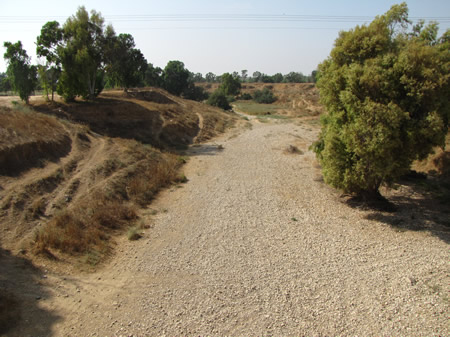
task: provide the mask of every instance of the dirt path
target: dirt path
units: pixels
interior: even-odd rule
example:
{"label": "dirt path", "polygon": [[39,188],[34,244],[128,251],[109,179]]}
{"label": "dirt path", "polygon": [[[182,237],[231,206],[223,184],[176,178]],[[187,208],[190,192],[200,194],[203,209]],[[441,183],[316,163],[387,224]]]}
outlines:
{"label": "dirt path", "polygon": [[[381,222],[366,219],[370,212],[353,209],[337,201],[335,194],[319,180],[313,154],[306,149],[318,134],[306,124],[280,123],[263,123],[253,120],[250,128],[240,134],[229,134],[212,143],[192,148],[192,156],[184,170],[190,182],[162,193],[144,214],[145,221],[151,225],[140,241],[130,242],[124,238],[119,244],[120,251],[110,265],[95,274],[67,278],[62,275],[48,275],[49,295],[41,300],[40,307],[45,310],[58,313],[59,319],[51,326],[55,336],[225,336],[290,336],[352,335],[371,336],[426,336],[449,335],[449,255],[448,242],[427,232],[398,231]],[[289,145],[297,146],[303,154],[291,154],[284,152]]]}

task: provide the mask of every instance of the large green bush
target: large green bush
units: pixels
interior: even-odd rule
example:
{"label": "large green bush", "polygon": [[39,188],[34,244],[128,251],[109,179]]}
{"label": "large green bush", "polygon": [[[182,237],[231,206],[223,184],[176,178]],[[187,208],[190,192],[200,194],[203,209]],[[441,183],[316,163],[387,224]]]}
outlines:
{"label": "large green bush", "polygon": [[227,110],[231,109],[227,95],[221,90],[217,90],[211,94],[208,99],[207,103],[210,105],[214,106]]}
{"label": "large green bush", "polygon": [[358,26],[349,31],[341,32],[328,59],[320,64],[318,85],[322,101],[328,112],[322,119],[322,129],[319,140],[314,147],[322,166],[325,182],[349,193],[378,195],[378,189],[382,183],[390,183],[409,170],[413,160],[426,158],[435,146],[443,146],[448,127],[449,118],[450,76],[449,29],[441,38],[437,38],[437,24],[433,23],[424,28],[422,22],[413,27],[409,21],[407,5],[403,3],[392,7],[385,15],[377,17],[370,25]]}
{"label": "large green bush", "polygon": [[241,88],[241,84],[239,79],[238,77],[234,77],[230,74],[228,73],[224,73],[221,77],[221,85],[219,86],[219,90],[223,92],[225,95],[229,96],[233,96],[239,94]]}
{"label": "large green bush", "polygon": [[256,90],[254,93],[253,98],[255,102],[260,103],[266,104],[270,104],[276,101],[276,98],[271,90],[266,87],[262,90]]}

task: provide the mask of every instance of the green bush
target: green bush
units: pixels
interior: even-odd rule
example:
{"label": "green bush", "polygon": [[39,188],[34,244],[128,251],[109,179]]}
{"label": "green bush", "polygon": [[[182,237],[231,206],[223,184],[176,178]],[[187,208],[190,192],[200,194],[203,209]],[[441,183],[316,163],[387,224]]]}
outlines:
{"label": "green bush", "polygon": [[225,95],[229,96],[233,96],[239,94],[241,88],[241,84],[239,78],[235,77],[232,75],[228,73],[224,73],[221,77],[221,85],[219,86],[219,90],[221,90]]}
{"label": "green bush", "polygon": [[259,103],[270,104],[276,101],[277,98],[276,98],[271,90],[267,88],[262,89],[264,90],[256,90],[254,93],[253,98],[255,102]]}
{"label": "green bush", "polygon": [[442,39],[437,39],[437,24],[433,23],[422,29],[423,23],[415,26],[408,32],[409,23],[407,5],[403,3],[392,7],[385,15],[378,17],[368,25],[359,26],[347,32],[341,32],[329,57],[319,67],[318,87],[320,91],[321,100],[328,113],[321,118],[322,130],[318,141],[313,145],[321,164],[325,182],[348,193],[379,196],[379,187],[384,183],[390,183],[409,170],[413,160],[426,158],[435,146],[443,146],[448,128],[450,79],[449,29]]}
{"label": "green bush", "polygon": [[226,95],[223,91],[219,90],[217,90],[211,94],[207,102],[210,105],[215,106],[221,108],[225,110],[230,110],[231,108],[228,99]]}
{"label": "green bush", "polygon": [[184,98],[201,102],[207,99],[208,99],[209,95],[208,93],[203,87],[194,85],[194,83],[190,83],[187,88],[183,91],[183,98]]}
{"label": "green bush", "polygon": [[252,95],[248,93],[244,93],[238,98],[241,100],[249,100],[253,99]]}

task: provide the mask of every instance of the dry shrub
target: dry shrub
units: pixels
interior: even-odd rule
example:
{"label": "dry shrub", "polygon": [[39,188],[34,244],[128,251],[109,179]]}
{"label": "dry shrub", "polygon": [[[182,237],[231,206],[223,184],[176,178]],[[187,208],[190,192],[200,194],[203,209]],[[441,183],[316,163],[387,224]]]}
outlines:
{"label": "dry shrub", "polygon": [[299,155],[303,154],[303,150],[302,152],[298,147],[293,145],[289,145],[285,150],[284,152],[288,154],[301,154]]}
{"label": "dry shrub", "polygon": [[122,202],[117,200],[109,201],[100,200],[96,200],[89,210],[92,215],[91,218],[93,222],[103,227],[113,229],[118,229],[122,228],[132,220],[138,219],[135,208]]}
{"label": "dry shrub", "polygon": [[39,199],[34,200],[31,205],[29,209],[29,213],[30,212],[32,217],[34,218],[38,218],[39,216],[44,214],[46,205],[45,199],[41,198],[37,198]]}
{"label": "dry shrub", "polygon": [[112,229],[119,229],[128,225],[131,220],[135,220],[137,217],[135,209],[126,203],[115,200],[105,200],[98,192],[94,196],[82,203],[73,210],[66,210],[57,215],[38,232],[35,239],[35,246],[38,252],[45,252],[50,248],[57,249],[66,253],[84,253],[92,250],[101,251],[107,250],[107,241],[109,237],[108,232]]}
{"label": "dry shrub", "polygon": [[160,160],[155,161],[145,168],[141,170],[129,181],[128,190],[129,197],[134,201],[141,205],[147,204],[161,188],[162,188],[180,180],[178,172],[181,163],[176,156],[167,154],[163,156]]}
{"label": "dry shrub", "polygon": [[134,241],[139,239],[143,236],[140,233],[140,229],[134,226],[127,231],[127,236],[130,241]]}

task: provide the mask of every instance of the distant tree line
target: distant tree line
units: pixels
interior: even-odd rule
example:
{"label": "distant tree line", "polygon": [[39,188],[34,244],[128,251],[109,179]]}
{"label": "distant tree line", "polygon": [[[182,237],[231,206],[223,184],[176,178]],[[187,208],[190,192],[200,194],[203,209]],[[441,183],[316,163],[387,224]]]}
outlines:
{"label": "distant tree line", "polygon": [[[273,75],[269,75],[256,71],[250,77],[247,70],[242,70],[241,73],[235,71],[230,75],[234,78],[238,78],[242,83],[315,83],[317,76],[317,71],[315,70],[309,75],[305,75],[300,72],[291,72],[284,75],[280,73],[277,73]],[[222,83],[222,75],[216,75],[212,72],[208,72],[204,77],[199,73],[195,74],[194,78],[195,82]]]}
{"label": "distant tree line", "polygon": [[105,88],[122,88],[126,92],[129,88],[147,86],[160,87],[175,95],[189,99],[201,101],[207,99],[208,95],[203,88],[194,84],[202,82],[220,82],[222,86],[221,92],[228,96],[237,82],[294,83],[315,82],[315,71],[309,77],[295,71],[285,75],[280,73],[270,76],[257,71],[250,77],[247,70],[217,76],[210,72],[205,75],[190,72],[181,61],[169,61],[164,69],[155,66],[147,61],[140,50],[136,48],[133,36],[129,34],[116,34],[112,25],[105,26],[104,19],[99,12],[93,10],[89,13],[84,6],[79,8],[62,26],[56,21],[51,21],[44,24],[36,41],[36,53],[41,61],[39,65],[31,65],[31,59],[19,40],[17,43],[3,42],[6,49],[4,57],[8,65],[7,72],[0,75],[0,91],[16,91],[26,103],[35,89],[42,89],[48,100],[53,100],[55,91],[67,101],[72,101],[77,97],[93,100]]}

